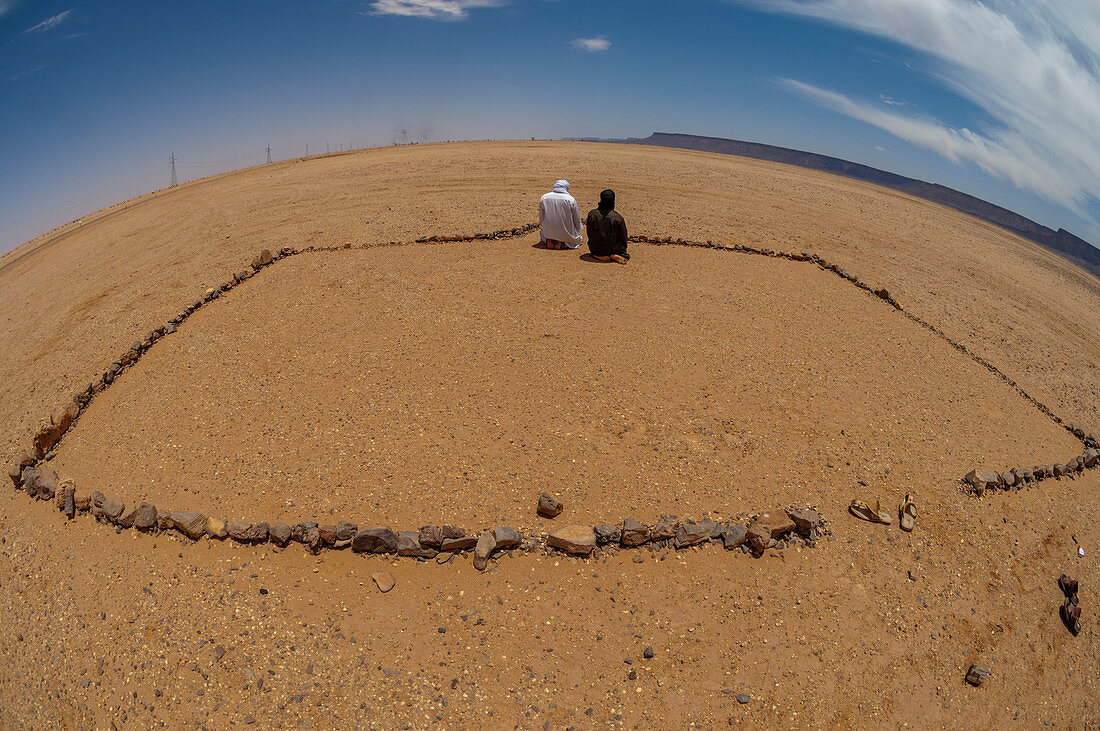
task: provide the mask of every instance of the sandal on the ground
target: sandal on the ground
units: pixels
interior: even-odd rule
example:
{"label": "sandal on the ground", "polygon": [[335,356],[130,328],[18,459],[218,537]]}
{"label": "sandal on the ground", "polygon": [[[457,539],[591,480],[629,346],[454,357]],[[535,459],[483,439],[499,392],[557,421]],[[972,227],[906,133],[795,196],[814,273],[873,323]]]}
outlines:
{"label": "sandal on the ground", "polygon": [[914,500],[914,495],[911,493],[907,493],[899,507],[899,524],[902,529],[908,532],[912,531],[914,527],[917,511]]}
{"label": "sandal on the ground", "polygon": [[1080,607],[1067,598],[1065,602],[1060,609],[1060,615],[1063,621],[1071,633],[1076,636],[1080,633],[1081,629],[1080,620]]}
{"label": "sandal on the ground", "polygon": [[878,500],[873,500],[853,499],[851,504],[848,510],[856,517],[871,522],[886,524],[888,525],[892,523],[892,519],[886,512],[881,510]]}
{"label": "sandal on the ground", "polygon": [[1069,577],[1065,574],[1062,574],[1058,581],[1059,589],[1068,597],[1078,594],[1078,581]]}

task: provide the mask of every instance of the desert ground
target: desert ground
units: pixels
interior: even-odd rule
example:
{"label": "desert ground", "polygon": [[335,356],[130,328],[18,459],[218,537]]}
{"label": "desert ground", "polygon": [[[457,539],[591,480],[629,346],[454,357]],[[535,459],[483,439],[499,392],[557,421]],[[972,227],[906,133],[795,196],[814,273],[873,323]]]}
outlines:
{"label": "desert ground", "polygon": [[[0,726],[7,728],[285,727],[448,728],[709,728],[744,723],[807,727],[1093,727],[1100,724],[1096,603],[1100,469],[1014,491],[967,495],[958,479],[975,467],[999,470],[1071,459],[1082,444],[994,374],[888,304],[813,264],[714,249],[632,243],[628,266],[587,262],[577,252],[537,249],[538,232],[504,240],[413,243],[417,238],[510,229],[534,221],[538,197],[564,176],[585,212],[611,186],[631,233],[812,253],[846,268],[993,365],[1063,420],[1100,435],[1100,280],[1033,243],[961,213],[875,186],[778,164],[698,152],[625,145],[558,142],[488,142],[386,148],[271,164],[161,191],[84,218],[0,257],[0,455],[7,467],[27,449],[39,420],[100,373],[132,343],[270,248],[344,247],[289,256],[197,311],[91,403],[49,464],[84,490],[232,519],[380,523],[406,530],[445,522],[476,530],[505,524],[527,535],[633,517],[652,524],[660,514],[739,521],[778,507],[813,507],[827,520],[828,535],[756,557],[712,542],[696,548],[605,551],[585,560],[548,552],[502,555],[479,573],[465,554],[448,564],[329,551],[142,533],[63,514],[6,484],[0,491]],[[914,532],[855,520],[845,510],[852,497],[877,498],[893,510],[906,491],[916,493],[919,515]],[[1080,578],[1083,632],[1074,638],[1058,619],[1060,573]],[[539,518],[534,502],[546,490],[566,505],[557,519]],[[992,670],[980,688],[963,682],[971,663]],[[386,570],[397,586],[382,594],[370,577]]]}

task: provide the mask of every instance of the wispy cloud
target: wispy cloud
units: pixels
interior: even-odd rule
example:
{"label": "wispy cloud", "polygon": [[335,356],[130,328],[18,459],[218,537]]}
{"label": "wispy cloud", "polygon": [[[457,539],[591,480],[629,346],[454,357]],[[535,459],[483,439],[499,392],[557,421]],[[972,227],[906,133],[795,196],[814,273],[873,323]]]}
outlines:
{"label": "wispy cloud", "polygon": [[575,48],[589,52],[600,52],[608,50],[612,44],[604,35],[592,38],[586,38],[580,37],[573,40],[570,44]]}
{"label": "wispy cloud", "polygon": [[371,2],[364,12],[368,14],[379,15],[391,15],[423,18],[437,20],[458,20],[468,17],[468,9],[491,7],[496,7],[502,4],[502,0],[377,0]]}
{"label": "wispy cloud", "polygon": [[971,161],[987,172],[1082,213],[1083,206],[1100,201],[1100,4],[1092,0],[1060,0],[1048,3],[1011,0],[734,0],[760,9],[810,17],[885,38],[919,52],[915,66],[979,108],[990,121],[973,130],[849,97],[841,93],[790,79],[783,84],[819,104],[865,122],[956,161]]}
{"label": "wispy cloud", "polygon": [[74,12],[70,9],[57,14],[23,31],[21,35],[28,35],[46,32],[54,28],[62,23]]}

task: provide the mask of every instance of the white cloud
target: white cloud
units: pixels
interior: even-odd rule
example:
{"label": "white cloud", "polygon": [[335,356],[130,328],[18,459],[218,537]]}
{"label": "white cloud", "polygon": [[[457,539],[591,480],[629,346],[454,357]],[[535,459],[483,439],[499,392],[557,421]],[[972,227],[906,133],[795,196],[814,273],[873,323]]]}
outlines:
{"label": "white cloud", "polygon": [[593,38],[586,38],[580,37],[573,40],[570,44],[575,48],[590,52],[600,52],[608,50],[611,45],[610,41],[603,35]]}
{"label": "white cloud", "polygon": [[23,31],[22,35],[26,35],[40,33],[48,31],[62,23],[65,19],[69,17],[73,11],[70,9],[57,14]]}
{"label": "white cloud", "polygon": [[366,13],[378,15],[391,15],[426,18],[436,20],[458,20],[467,17],[468,9],[490,7],[495,7],[501,4],[501,0],[376,0],[369,4],[369,8]]}
{"label": "white cloud", "polygon": [[819,104],[881,128],[894,135],[937,152],[954,161],[971,161],[991,174],[1082,213],[1083,206],[1100,201],[1100,4],[1094,0],[1060,0],[1048,2],[1012,0],[795,0],[733,0],[765,10],[807,16],[885,38],[920,52],[918,67],[981,109],[991,122],[979,130],[952,127],[934,119],[905,114],[801,82],[785,81],[785,85]]}

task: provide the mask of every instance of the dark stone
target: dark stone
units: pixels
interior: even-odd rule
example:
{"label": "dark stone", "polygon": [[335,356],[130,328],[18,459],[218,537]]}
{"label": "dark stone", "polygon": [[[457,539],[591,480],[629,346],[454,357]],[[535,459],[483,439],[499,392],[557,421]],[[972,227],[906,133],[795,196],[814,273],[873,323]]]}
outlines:
{"label": "dark stone", "polygon": [[643,657],[646,659],[652,659],[655,653],[652,647],[646,647],[643,653]]}
{"label": "dark stone", "polygon": [[519,533],[510,527],[497,527],[493,532],[493,536],[495,540],[497,549],[502,550],[507,550],[517,548],[522,544],[522,539]]}
{"label": "dark stone", "polygon": [[420,528],[418,534],[418,540],[421,546],[428,548],[437,549],[441,546],[444,537],[442,531],[438,526],[432,525],[427,525]]}
{"label": "dark stone", "polygon": [[419,540],[419,533],[416,531],[398,531],[397,554],[401,556],[431,558],[435,557],[438,553],[437,549],[422,546]]}
{"label": "dark stone", "polygon": [[599,545],[604,545],[609,543],[618,542],[621,536],[621,528],[613,524],[602,524],[594,527],[597,543]]}
{"label": "dark stone", "polygon": [[752,698],[747,694],[741,693],[734,696],[739,704],[748,704]]}
{"label": "dark stone", "polygon": [[808,537],[812,531],[816,529],[821,525],[822,519],[820,515],[815,510],[807,509],[793,509],[786,511],[787,515],[793,522],[798,532],[805,537]]}
{"label": "dark stone", "polygon": [[698,523],[689,520],[681,522],[677,529],[674,541],[674,546],[678,549],[700,544],[710,540],[712,531],[716,525],[709,519],[705,519]]}
{"label": "dark stone", "polygon": [[1001,475],[1001,482],[1006,488],[1010,488],[1015,485],[1015,476],[1012,471],[1006,469]]}
{"label": "dark stone", "polygon": [[226,531],[230,537],[237,541],[244,542],[249,541],[249,536],[252,526],[252,522],[243,520],[231,520],[226,525]]}
{"label": "dark stone", "polygon": [[90,509],[97,518],[103,515],[103,504],[106,498],[100,490],[92,490],[90,501]]}
{"label": "dark stone", "polygon": [[125,506],[123,502],[115,498],[107,498],[102,505],[104,514],[110,521],[115,522],[123,512],[125,508]]}
{"label": "dark stone", "polygon": [[65,516],[70,519],[74,518],[76,513],[75,502],[75,490],[71,487],[65,487],[62,505],[62,511]]}
{"label": "dark stone", "polygon": [[281,547],[286,546],[291,539],[292,531],[288,524],[279,522],[272,525],[269,530],[269,534],[272,542]]}
{"label": "dark stone", "polygon": [[457,552],[471,549],[475,547],[479,538],[475,536],[464,536],[457,538],[444,538],[440,550],[447,552]]}
{"label": "dark stone", "polygon": [[652,530],[650,534],[650,541],[656,541],[673,539],[680,524],[678,516],[666,514],[662,514],[659,518],[657,523]]}
{"label": "dark stone", "polygon": [[394,553],[397,549],[397,535],[391,528],[383,526],[371,526],[357,532],[352,540],[352,550],[358,553]]}
{"label": "dark stone", "polygon": [[739,547],[747,541],[747,528],[742,524],[735,524],[737,525],[726,526],[721,529],[721,536],[724,546],[728,551]]}
{"label": "dark stone", "polygon": [[990,669],[977,665],[971,665],[965,677],[966,682],[976,687],[981,686],[991,673]]}
{"label": "dark stone", "polygon": [[540,516],[548,518],[553,518],[559,515],[563,509],[562,503],[544,491],[538,498],[537,512]]}
{"label": "dark stone", "polygon": [[628,518],[623,521],[620,540],[623,547],[633,547],[641,545],[650,540],[651,533],[649,527],[632,518]]}
{"label": "dark stone", "polygon": [[200,513],[184,511],[175,511],[170,514],[172,526],[185,535],[193,539],[197,539],[204,535],[206,531],[206,517]]}
{"label": "dark stone", "polygon": [[442,529],[442,535],[444,539],[456,539],[466,537],[466,532],[463,528],[451,525],[444,525]]}
{"label": "dark stone", "polygon": [[21,488],[23,484],[23,480],[22,476],[23,468],[16,464],[9,469],[9,476],[16,488]]}
{"label": "dark stone", "polygon": [[1084,459],[1085,467],[1091,468],[1096,467],[1099,462],[1100,464],[1100,451],[1095,448],[1090,448],[1085,452]]}
{"label": "dark stone", "polygon": [[1054,464],[1053,467],[1053,477],[1060,478],[1066,474],[1066,467],[1062,464]]}
{"label": "dark stone", "polygon": [[311,552],[316,552],[320,545],[320,538],[318,526],[316,522],[304,522],[295,525],[292,529],[292,539],[301,543],[307,547]]}
{"label": "dark stone", "polygon": [[253,523],[247,534],[247,540],[252,543],[261,543],[267,541],[269,532],[269,525],[265,522]]}
{"label": "dark stone", "polygon": [[51,500],[55,498],[57,490],[58,480],[57,473],[52,469],[45,467],[32,468],[24,469],[23,474],[24,489],[31,497],[41,500]]}
{"label": "dark stone", "polygon": [[157,526],[158,512],[154,506],[146,502],[142,502],[137,506],[137,510],[134,518],[133,527],[140,530],[151,530]]}
{"label": "dark stone", "polygon": [[346,521],[339,521],[336,527],[336,540],[339,541],[351,540],[358,531],[358,526],[354,523]]}

